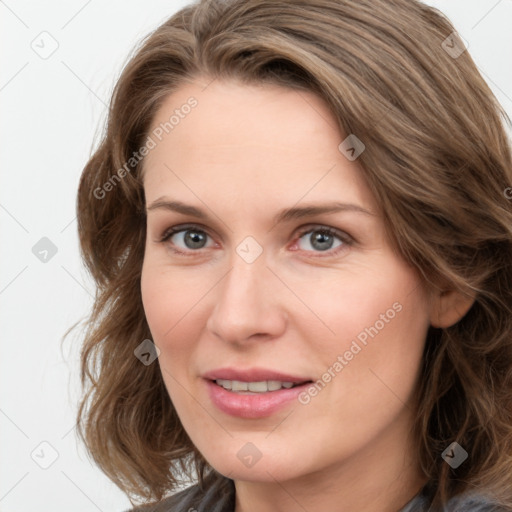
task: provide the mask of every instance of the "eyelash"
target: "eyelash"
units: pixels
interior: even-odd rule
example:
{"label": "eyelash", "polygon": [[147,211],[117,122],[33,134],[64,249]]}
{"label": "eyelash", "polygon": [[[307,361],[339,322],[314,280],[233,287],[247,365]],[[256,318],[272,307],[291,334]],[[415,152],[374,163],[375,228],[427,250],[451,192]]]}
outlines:
{"label": "eyelash", "polygon": [[[355,240],[351,236],[344,232],[328,226],[320,225],[310,225],[300,230],[296,236],[298,240],[308,233],[319,232],[337,237],[337,238],[344,243],[337,248],[325,251],[302,251],[305,252],[311,252],[326,253],[328,256],[313,256],[316,257],[332,257],[345,250],[354,244]],[[197,225],[183,225],[179,226],[174,226],[166,230],[158,241],[161,243],[166,244],[173,235],[185,231],[197,231],[211,237],[204,229]],[[177,254],[185,256],[195,256],[201,249],[195,250],[182,251],[171,246],[170,249]]]}

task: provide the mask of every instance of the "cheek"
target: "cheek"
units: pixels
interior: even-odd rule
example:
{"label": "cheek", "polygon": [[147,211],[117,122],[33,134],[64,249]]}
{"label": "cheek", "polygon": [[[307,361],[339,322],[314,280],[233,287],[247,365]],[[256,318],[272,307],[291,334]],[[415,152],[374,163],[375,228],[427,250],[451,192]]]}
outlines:
{"label": "cheek", "polygon": [[[319,348],[322,352],[322,362],[325,368],[340,377],[331,379],[329,396],[332,401],[342,403],[353,413],[359,416],[391,415],[402,402],[406,402],[413,390],[418,373],[429,323],[426,298],[416,274],[406,267],[389,265],[381,275],[369,274],[367,279],[359,281],[359,285],[347,285],[333,300],[327,311],[333,329],[336,333],[328,347]],[[326,381],[330,375],[324,373]]]}
{"label": "cheek", "polygon": [[191,328],[187,322],[188,301],[186,294],[177,292],[181,286],[179,272],[173,271],[171,280],[171,273],[163,272],[155,267],[145,264],[141,276],[141,291],[144,310],[153,341],[160,350],[158,361],[164,382],[170,397],[176,407],[181,410],[187,403],[180,405],[183,400],[181,389],[188,378],[186,374],[191,356],[192,345],[190,338],[196,334],[188,331],[188,339],[184,337],[184,326]]}
{"label": "cheek", "polygon": [[[191,295],[190,289],[182,286],[179,272],[162,271],[158,266],[145,263],[142,270],[141,281],[141,293],[144,310],[153,341],[159,348],[161,352],[158,360],[168,366],[167,355],[170,349],[174,351],[180,343],[185,344],[181,337],[177,335],[180,329],[187,321],[187,312],[190,308],[187,304],[191,301],[187,295]],[[182,357],[183,351],[177,350],[177,355]]]}
{"label": "cheek", "polygon": [[166,268],[156,264],[145,263],[142,270],[141,281],[141,295],[146,318],[152,335],[153,341],[160,349],[159,361],[162,367],[166,369],[174,375],[181,374],[190,366],[190,361],[207,319],[202,313],[205,303],[204,298],[212,284],[204,272],[191,273],[189,269]]}
{"label": "cheek", "polygon": [[186,322],[186,315],[200,296],[200,290],[195,281],[190,279],[190,275],[179,269],[167,267],[155,256],[150,254],[144,262],[141,275],[141,293],[144,310],[151,332],[157,341],[164,342],[173,331],[180,320]]}
{"label": "cheek", "polygon": [[357,339],[362,347],[369,346],[371,340],[387,338],[389,345],[400,343],[398,333],[405,337],[409,331],[412,340],[426,328],[426,305],[420,290],[418,278],[413,271],[393,261],[379,261],[378,264],[349,273],[340,273],[318,283],[301,283],[296,286],[297,294],[307,298],[307,304],[312,312],[316,313],[315,325],[317,336],[310,339],[323,339],[317,346],[320,351],[340,353],[349,348],[352,340]]}
{"label": "cheek", "polygon": [[144,264],[141,277],[141,292],[143,305],[147,321],[152,334],[156,342],[160,338],[166,327],[169,329],[169,318],[165,313],[173,310],[175,305],[172,300],[174,295],[166,286],[166,280],[159,276],[158,273],[146,264]]}
{"label": "cheek", "polygon": [[368,366],[375,364],[380,367],[383,361],[395,366],[411,363],[422,349],[428,325],[428,310],[425,295],[418,276],[412,268],[386,254],[368,266],[358,268],[350,272],[340,273],[316,286],[300,290],[302,296],[307,296],[311,310],[315,311],[321,322],[316,322],[316,336],[310,335],[311,341],[316,340],[315,349],[320,356],[322,365],[328,367],[334,363],[339,355],[343,355],[348,351],[349,366],[360,367],[368,373]]}

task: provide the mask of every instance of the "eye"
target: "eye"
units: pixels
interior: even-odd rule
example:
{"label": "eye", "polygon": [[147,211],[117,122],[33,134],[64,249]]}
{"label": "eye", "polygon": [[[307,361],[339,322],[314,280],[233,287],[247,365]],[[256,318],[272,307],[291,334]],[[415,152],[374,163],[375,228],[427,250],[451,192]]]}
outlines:
{"label": "eye", "polygon": [[[299,241],[306,236],[304,235],[310,235],[305,240],[306,251],[313,249],[314,252],[328,252],[329,256],[337,254],[352,245],[354,241],[348,234],[334,228],[323,226],[313,226],[313,229],[303,229],[299,234]],[[333,245],[336,238],[341,242],[333,248]]]}
{"label": "eye", "polygon": [[[319,252],[328,252],[328,256],[335,255],[353,245],[354,240],[351,236],[344,232],[327,226],[310,226],[301,230],[298,235],[300,241],[306,235],[310,235],[306,240],[306,248],[300,248],[300,250]],[[182,226],[174,226],[166,230],[158,241],[162,243],[169,243],[171,250],[176,253],[187,256],[193,256],[195,252],[206,247],[206,243],[207,239],[210,235],[204,230],[195,225]],[[334,239],[339,239],[339,243],[333,248]],[[185,250],[180,250],[178,243],[179,241],[183,244],[181,248]],[[294,247],[299,244],[295,243]]]}
{"label": "eye", "polygon": [[[189,256],[191,252],[198,252],[194,249],[204,249],[206,240],[209,235],[203,230],[193,225],[191,226],[174,226],[166,230],[159,241],[163,243],[171,242],[171,249],[176,253]],[[185,244],[185,249],[190,249],[187,251],[183,251],[175,248],[176,242],[171,240],[176,235],[180,235],[175,238]]]}

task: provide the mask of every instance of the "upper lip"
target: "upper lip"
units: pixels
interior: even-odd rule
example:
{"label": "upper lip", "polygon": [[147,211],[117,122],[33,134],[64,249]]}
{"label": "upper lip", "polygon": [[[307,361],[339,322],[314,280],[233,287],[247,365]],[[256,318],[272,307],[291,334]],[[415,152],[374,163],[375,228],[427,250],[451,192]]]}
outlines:
{"label": "upper lip", "polygon": [[285,382],[300,383],[307,382],[311,380],[309,377],[303,377],[295,375],[291,375],[270,369],[260,368],[237,369],[235,368],[220,368],[206,372],[202,376],[203,378],[211,380],[233,380],[245,382],[276,381]]}

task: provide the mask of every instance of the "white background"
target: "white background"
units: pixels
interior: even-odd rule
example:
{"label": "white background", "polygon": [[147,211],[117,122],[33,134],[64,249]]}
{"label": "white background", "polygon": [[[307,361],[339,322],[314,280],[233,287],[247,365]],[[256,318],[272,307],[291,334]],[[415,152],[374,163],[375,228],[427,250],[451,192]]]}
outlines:
{"label": "white background", "polygon": [[[0,76],[2,185],[0,189],[1,262],[0,283],[1,359],[0,414],[0,512],[123,511],[130,507],[128,499],[88,458],[75,436],[74,424],[78,397],[78,332],[71,336],[60,351],[60,341],[67,328],[86,315],[92,303],[93,285],[80,262],[75,217],[75,200],[80,173],[101,133],[111,90],[134,45],[187,2],[175,0],[111,1],[85,0],[34,2],[7,0],[0,2],[0,46],[2,54],[2,72]],[[512,118],[512,0],[437,0],[427,2],[445,12],[469,45],[469,51],[500,102]],[[55,255],[44,264],[32,253],[32,247],[43,237],[48,237],[58,249]],[[38,36],[45,30],[58,44],[57,50],[44,60],[31,48],[46,37],[45,48],[51,48],[50,36]],[[59,456],[49,468],[43,469],[34,460],[50,463],[53,449]],[[54,448],[39,445],[45,441]]]}

